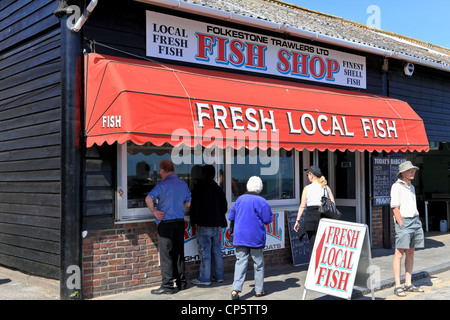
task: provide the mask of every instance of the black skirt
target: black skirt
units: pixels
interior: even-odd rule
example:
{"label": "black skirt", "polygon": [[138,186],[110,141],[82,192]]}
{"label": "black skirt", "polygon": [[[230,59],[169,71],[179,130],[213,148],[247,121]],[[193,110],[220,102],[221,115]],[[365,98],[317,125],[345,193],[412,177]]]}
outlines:
{"label": "black skirt", "polygon": [[306,208],[304,214],[303,213],[304,219],[302,219],[300,228],[299,233],[300,238],[301,238],[309,231],[317,231],[319,223],[321,218],[321,214],[318,211],[319,206],[311,206]]}

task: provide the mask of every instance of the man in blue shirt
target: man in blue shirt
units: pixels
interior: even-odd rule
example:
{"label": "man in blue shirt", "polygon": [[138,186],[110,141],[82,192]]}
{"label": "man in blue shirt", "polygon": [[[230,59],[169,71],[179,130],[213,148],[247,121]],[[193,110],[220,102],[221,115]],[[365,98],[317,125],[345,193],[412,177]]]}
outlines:
{"label": "man in blue shirt", "polygon": [[[149,193],[145,200],[148,207],[155,216],[158,227],[158,238],[162,280],[161,288],[151,291],[152,294],[171,294],[175,292],[173,284],[174,279],[179,290],[185,289],[187,285],[185,275],[184,252],[184,207],[189,207],[191,200],[191,193],[186,183],[180,179],[174,172],[174,167],[172,162],[167,160],[162,160],[159,165],[159,173],[163,180],[156,185]],[[153,201],[159,202],[156,209]]]}

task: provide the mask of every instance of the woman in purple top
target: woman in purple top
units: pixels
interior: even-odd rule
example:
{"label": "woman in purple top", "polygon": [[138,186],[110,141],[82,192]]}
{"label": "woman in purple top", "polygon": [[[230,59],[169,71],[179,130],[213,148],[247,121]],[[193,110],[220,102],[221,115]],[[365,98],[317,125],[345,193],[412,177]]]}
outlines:
{"label": "woman in purple top", "polygon": [[228,218],[232,224],[233,242],[236,252],[236,260],[234,278],[232,289],[232,299],[237,300],[242,289],[246,274],[249,255],[251,255],[254,262],[255,282],[255,293],[256,297],[260,297],[266,294],[263,289],[264,277],[264,262],[263,251],[266,241],[266,236],[265,225],[273,221],[273,215],[269,205],[265,199],[258,195],[261,191],[263,187],[262,181],[259,177],[253,176],[247,181],[247,193],[239,197],[231,210]]}

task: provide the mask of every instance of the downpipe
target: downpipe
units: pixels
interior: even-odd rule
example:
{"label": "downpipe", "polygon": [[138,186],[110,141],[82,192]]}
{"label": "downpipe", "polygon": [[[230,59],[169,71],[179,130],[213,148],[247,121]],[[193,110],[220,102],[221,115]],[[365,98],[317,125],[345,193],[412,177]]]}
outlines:
{"label": "downpipe", "polygon": [[99,0],[91,0],[89,4],[86,8],[81,16],[77,21],[71,30],[72,32],[77,33],[80,31],[84,24],[87,20],[97,5],[98,1]]}

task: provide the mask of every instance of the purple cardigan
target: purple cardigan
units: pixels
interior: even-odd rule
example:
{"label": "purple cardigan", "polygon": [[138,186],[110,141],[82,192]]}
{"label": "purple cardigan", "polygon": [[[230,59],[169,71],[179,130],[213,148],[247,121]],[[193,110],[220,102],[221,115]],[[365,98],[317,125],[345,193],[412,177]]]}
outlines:
{"label": "purple cardigan", "polygon": [[265,225],[273,221],[273,215],[270,207],[267,201],[263,197],[250,193],[246,193],[238,198],[236,202],[231,209],[228,219],[233,222],[234,220],[233,241],[233,245],[236,247],[241,246],[255,248],[261,248],[265,246],[266,240],[266,236]]}

